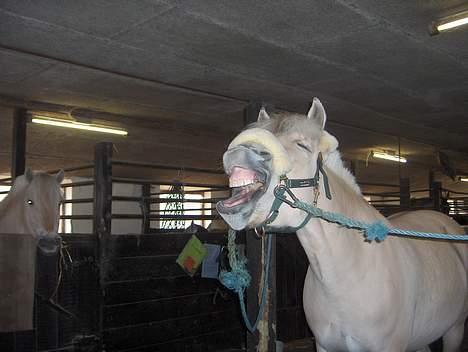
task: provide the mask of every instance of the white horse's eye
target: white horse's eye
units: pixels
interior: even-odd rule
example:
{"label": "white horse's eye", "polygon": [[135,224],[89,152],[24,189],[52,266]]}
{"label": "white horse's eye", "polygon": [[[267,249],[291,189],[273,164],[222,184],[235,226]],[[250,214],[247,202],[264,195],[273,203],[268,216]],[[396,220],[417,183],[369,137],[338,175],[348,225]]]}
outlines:
{"label": "white horse's eye", "polygon": [[33,205],[34,203],[32,200],[28,199],[27,202],[28,205]]}
{"label": "white horse's eye", "polygon": [[309,147],[302,143],[298,142],[297,145],[301,148],[309,152],[311,152],[311,149],[310,151]]}

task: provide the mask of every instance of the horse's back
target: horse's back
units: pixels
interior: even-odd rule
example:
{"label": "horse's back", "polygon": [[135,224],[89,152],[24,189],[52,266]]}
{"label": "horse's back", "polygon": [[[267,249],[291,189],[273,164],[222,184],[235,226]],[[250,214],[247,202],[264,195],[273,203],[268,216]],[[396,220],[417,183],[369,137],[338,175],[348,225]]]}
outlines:
{"label": "horse's back", "polygon": [[[413,271],[413,277],[417,283],[416,287],[418,299],[416,319],[413,326],[414,338],[425,338],[417,332],[428,331],[428,321],[445,321],[448,325],[453,324],[456,320],[465,318],[468,310],[467,294],[468,290],[467,283],[468,253],[466,243],[458,242],[400,238],[396,241],[401,248],[405,248],[405,257],[409,264],[406,270]],[[465,234],[463,228],[450,217],[440,212],[429,210],[420,210],[398,213],[388,218],[392,226],[397,228],[427,232],[447,233],[457,235]],[[439,305],[434,305],[434,302],[439,302]],[[432,292],[428,296],[426,292]]]}
{"label": "horse's back", "polygon": [[457,222],[447,215],[437,211],[431,210],[418,210],[416,211],[405,211],[389,216],[388,219],[393,226],[398,228],[429,232],[438,232],[454,234],[465,234],[464,230]]}

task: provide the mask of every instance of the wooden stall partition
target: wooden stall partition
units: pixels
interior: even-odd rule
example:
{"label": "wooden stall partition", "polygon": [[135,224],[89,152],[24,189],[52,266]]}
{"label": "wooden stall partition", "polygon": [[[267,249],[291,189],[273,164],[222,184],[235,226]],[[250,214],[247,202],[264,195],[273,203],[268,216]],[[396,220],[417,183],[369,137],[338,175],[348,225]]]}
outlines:
{"label": "wooden stall partition", "polygon": [[285,235],[277,235],[276,287],[277,309],[277,339],[285,343],[313,337],[306,321],[303,306],[303,288],[306,274],[309,263],[307,257],[303,248],[295,234],[289,234]]}
{"label": "wooden stall partition", "polygon": [[[237,297],[224,288],[217,279],[201,278],[199,273],[192,277],[187,275],[176,262],[176,258],[192,235],[184,232],[168,233],[144,235],[112,235],[109,247],[109,264],[107,274],[103,281],[104,295],[103,336],[107,351],[214,351],[244,347],[245,331],[240,319]],[[198,233],[197,237],[204,243],[226,245],[227,233]]]}

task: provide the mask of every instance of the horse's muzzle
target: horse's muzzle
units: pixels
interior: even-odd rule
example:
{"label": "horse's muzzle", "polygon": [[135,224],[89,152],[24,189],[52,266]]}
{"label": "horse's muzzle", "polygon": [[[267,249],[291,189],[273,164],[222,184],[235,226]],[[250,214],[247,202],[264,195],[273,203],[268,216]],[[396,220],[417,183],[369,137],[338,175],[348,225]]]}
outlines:
{"label": "horse's muzzle", "polygon": [[61,244],[61,238],[57,233],[53,234],[47,233],[49,234],[42,234],[38,236],[38,243],[37,245],[43,255],[49,256],[57,254],[60,248]]}

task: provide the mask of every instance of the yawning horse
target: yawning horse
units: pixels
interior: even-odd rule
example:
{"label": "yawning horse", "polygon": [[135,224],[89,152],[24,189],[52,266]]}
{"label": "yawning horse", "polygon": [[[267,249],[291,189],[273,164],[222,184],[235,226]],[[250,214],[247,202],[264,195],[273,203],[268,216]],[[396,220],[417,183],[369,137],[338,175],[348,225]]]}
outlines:
{"label": "yawning horse", "polygon": [[434,211],[419,211],[402,213],[387,220],[374,208],[365,201],[354,178],[344,166],[337,148],[338,141],[325,130],[326,113],[319,100],[315,99],[307,115],[279,113],[271,118],[263,108],[260,112],[257,123],[250,126],[233,140],[224,155],[224,168],[230,179],[234,196],[217,204],[218,211],[233,229],[253,228],[268,225],[274,229],[298,228],[297,235],[308,257],[309,266],[304,285],[303,302],[307,321],[316,338],[317,351],[321,352],[342,351],[395,352],[422,350],[437,339],[443,336],[444,352],[457,352],[463,338],[464,324],[468,312],[467,295],[467,274],[468,258],[466,244],[414,239],[391,236],[382,242],[366,241],[360,232],[315,218],[304,224],[306,213],[283,203],[278,214],[273,214],[272,205],[275,199],[274,190],[287,179],[298,181],[294,193],[299,199],[323,209],[368,223],[379,221],[388,226],[422,231],[463,234],[463,229],[448,216]]}

